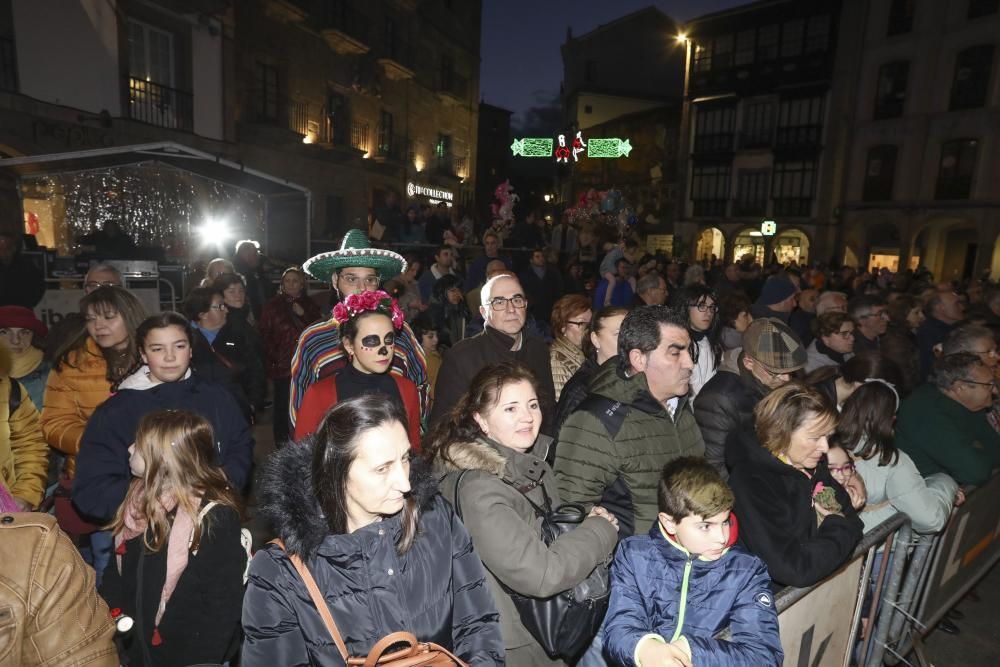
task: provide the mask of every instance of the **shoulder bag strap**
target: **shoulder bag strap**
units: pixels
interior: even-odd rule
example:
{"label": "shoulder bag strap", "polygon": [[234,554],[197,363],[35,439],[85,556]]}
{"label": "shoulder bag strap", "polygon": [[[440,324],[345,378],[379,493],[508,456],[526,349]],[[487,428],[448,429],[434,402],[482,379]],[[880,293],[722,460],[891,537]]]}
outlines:
{"label": "shoulder bag strap", "polygon": [[[289,558],[305,585],[328,631],[346,664],[350,657],[343,639],[329,610],[328,606],[307,566],[297,554],[288,554]],[[282,540],[274,539],[271,543],[278,545],[283,551],[287,551]]]}

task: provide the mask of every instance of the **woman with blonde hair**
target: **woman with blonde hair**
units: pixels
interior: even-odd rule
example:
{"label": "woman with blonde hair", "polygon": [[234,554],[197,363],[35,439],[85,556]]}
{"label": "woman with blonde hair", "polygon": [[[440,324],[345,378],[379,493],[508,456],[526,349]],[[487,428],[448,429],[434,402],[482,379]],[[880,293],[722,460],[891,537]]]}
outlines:
{"label": "woman with blonde hair", "polygon": [[117,554],[108,567],[99,591],[111,608],[134,620],[128,649],[130,664],[163,665],[221,664],[233,656],[238,645],[244,576],[249,545],[242,533],[239,501],[224,472],[214,461],[214,432],[207,420],[193,413],[177,409],[152,412],[141,419],[134,443],[129,449],[132,479],[127,496],[111,525]]}
{"label": "woman with blonde hair", "polygon": [[821,581],[847,560],[862,536],[862,523],[856,512],[866,502],[859,489],[843,489],[830,473],[825,455],[829,448],[828,440],[837,426],[838,414],[830,399],[812,387],[798,382],[791,382],[772,391],[755,408],[755,431],[735,432],[727,443],[727,454],[740,454],[727,460],[733,465],[729,482],[735,496],[734,513],[739,517],[741,542],[765,562],[773,580],[782,585],[805,587]]}
{"label": "woman with blonde hair", "polygon": [[583,346],[588,333],[593,313],[589,299],[582,295],[572,294],[564,296],[554,303],[551,318],[551,325],[555,339],[550,348],[550,356],[556,400],[558,400],[564,385],[582,365],[585,358]]}

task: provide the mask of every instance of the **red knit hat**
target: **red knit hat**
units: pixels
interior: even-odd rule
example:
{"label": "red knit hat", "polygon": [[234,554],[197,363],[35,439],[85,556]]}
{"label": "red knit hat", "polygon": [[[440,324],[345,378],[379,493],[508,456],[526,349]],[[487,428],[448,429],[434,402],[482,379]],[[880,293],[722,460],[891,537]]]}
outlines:
{"label": "red knit hat", "polygon": [[36,316],[33,311],[25,307],[19,306],[0,306],[0,328],[17,328],[30,329],[38,338],[44,338],[48,332],[46,325],[40,320]]}

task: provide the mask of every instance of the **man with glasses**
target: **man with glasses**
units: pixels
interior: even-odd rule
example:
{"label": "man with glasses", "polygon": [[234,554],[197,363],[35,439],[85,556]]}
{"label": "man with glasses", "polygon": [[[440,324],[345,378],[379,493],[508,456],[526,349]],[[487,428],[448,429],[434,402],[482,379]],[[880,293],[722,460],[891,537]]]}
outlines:
{"label": "man with glasses", "polygon": [[987,414],[998,392],[993,372],[976,354],[964,352],[942,356],[936,360],[929,381],[916,389],[902,402],[896,426],[896,444],[909,455],[923,476],[945,472],[962,486],[981,485],[989,479],[993,470],[1000,467],[1000,434],[990,425]]}
{"label": "man with glasses", "polygon": [[807,363],[804,370],[808,373],[826,366],[840,366],[848,360],[853,357],[853,348],[855,336],[855,323],[843,312],[832,311],[823,314],[816,319],[815,325],[817,338],[813,340],[807,349]]}
{"label": "man with glasses", "polygon": [[434,390],[434,398],[430,421],[434,424],[446,417],[468,390],[475,375],[485,366],[508,361],[518,361],[530,369],[535,375],[539,390],[538,395],[543,417],[542,431],[547,433],[554,414],[555,396],[549,351],[544,341],[528,333],[525,329],[528,302],[520,282],[513,275],[501,274],[487,281],[482,289],[480,313],[484,319],[484,332],[458,342],[445,353]]}
{"label": "man with glasses", "polygon": [[856,325],[853,350],[855,354],[866,351],[873,351],[878,352],[880,347],[879,341],[881,336],[886,333],[889,321],[886,301],[878,297],[868,296],[862,296],[851,300],[848,305],[848,314]]}
{"label": "man with glasses", "polygon": [[[401,255],[386,249],[372,248],[366,235],[360,229],[350,229],[344,237],[340,249],[316,255],[305,262],[302,269],[312,277],[330,283],[338,300],[352,294],[378,290],[380,283],[405,272],[406,262]],[[306,328],[300,337],[292,360],[289,409],[290,425],[294,430],[297,414],[306,390],[314,382],[329,375],[347,363],[348,359],[340,343],[339,323],[333,316],[328,320],[319,322]],[[392,364],[389,371],[410,379],[417,386],[421,401],[421,420],[425,420],[427,408],[428,384],[425,357],[409,325],[404,323],[395,342]]]}
{"label": "man with glasses", "polygon": [[727,455],[738,453],[728,451],[725,443],[732,433],[753,428],[753,411],[757,404],[771,391],[789,382],[793,374],[807,364],[806,350],[790,327],[779,319],[754,319],[743,334],[743,346],[737,361],[738,372],[723,366],[702,388],[694,404],[694,413],[705,443],[705,457],[727,480],[729,476],[727,465],[733,466]]}

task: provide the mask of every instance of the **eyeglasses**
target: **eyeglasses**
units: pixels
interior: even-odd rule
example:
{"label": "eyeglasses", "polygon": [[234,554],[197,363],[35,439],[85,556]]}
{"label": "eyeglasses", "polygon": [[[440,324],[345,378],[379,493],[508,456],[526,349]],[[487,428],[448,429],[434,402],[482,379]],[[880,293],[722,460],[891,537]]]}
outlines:
{"label": "eyeglasses", "polygon": [[855,333],[852,329],[847,331],[838,331],[834,333],[843,338],[851,338],[855,337]]}
{"label": "eyeglasses", "polygon": [[852,462],[846,464],[842,466],[834,466],[830,465],[829,469],[832,474],[842,474],[846,477],[852,476],[856,471],[856,465]]}
{"label": "eyeglasses", "polygon": [[506,309],[508,302],[516,309],[526,308],[527,302],[523,295],[518,294],[510,298],[502,297],[495,297],[488,302],[494,311],[501,311]]}
{"label": "eyeglasses", "polygon": [[981,382],[968,379],[961,379],[960,381],[970,384],[982,386],[987,386],[992,388],[990,389],[997,389],[997,381],[985,382]]}
{"label": "eyeglasses", "polygon": [[586,327],[588,326],[592,323],[588,321],[573,321],[571,320],[566,322],[567,325],[571,324],[577,326],[582,327]]}
{"label": "eyeglasses", "polygon": [[382,340],[378,335],[374,334],[366,336],[361,339],[361,343],[363,347],[372,348],[383,346],[389,347],[394,345],[395,339],[395,333],[389,332]]}
{"label": "eyeglasses", "polygon": [[84,283],[84,288],[93,290],[102,287],[110,287],[121,286],[120,284],[115,282],[109,281],[88,281]]}
{"label": "eyeglasses", "polygon": [[990,357],[997,357],[1000,353],[996,347],[983,351],[973,350],[969,350],[970,353],[978,355],[986,355]]}
{"label": "eyeglasses", "polygon": [[213,304],[208,307],[212,310],[225,311],[229,310],[228,309],[228,307],[223,303],[221,304]]}
{"label": "eyeglasses", "polygon": [[702,313],[709,312],[714,313],[718,311],[718,304],[708,304],[700,303],[692,306]]}
{"label": "eyeglasses", "polygon": [[377,287],[379,283],[379,277],[375,275],[364,276],[364,277],[353,274],[344,274],[340,276],[349,286],[356,286],[360,283],[362,283],[366,286],[373,287]]}
{"label": "eyeglasses", "polygon": [[880,311],[875,313],[870,313],[863,315],[859,316],[859,319],[864,319],[873,317],[877,317],[886,320],[891,319],[887,311]]}

